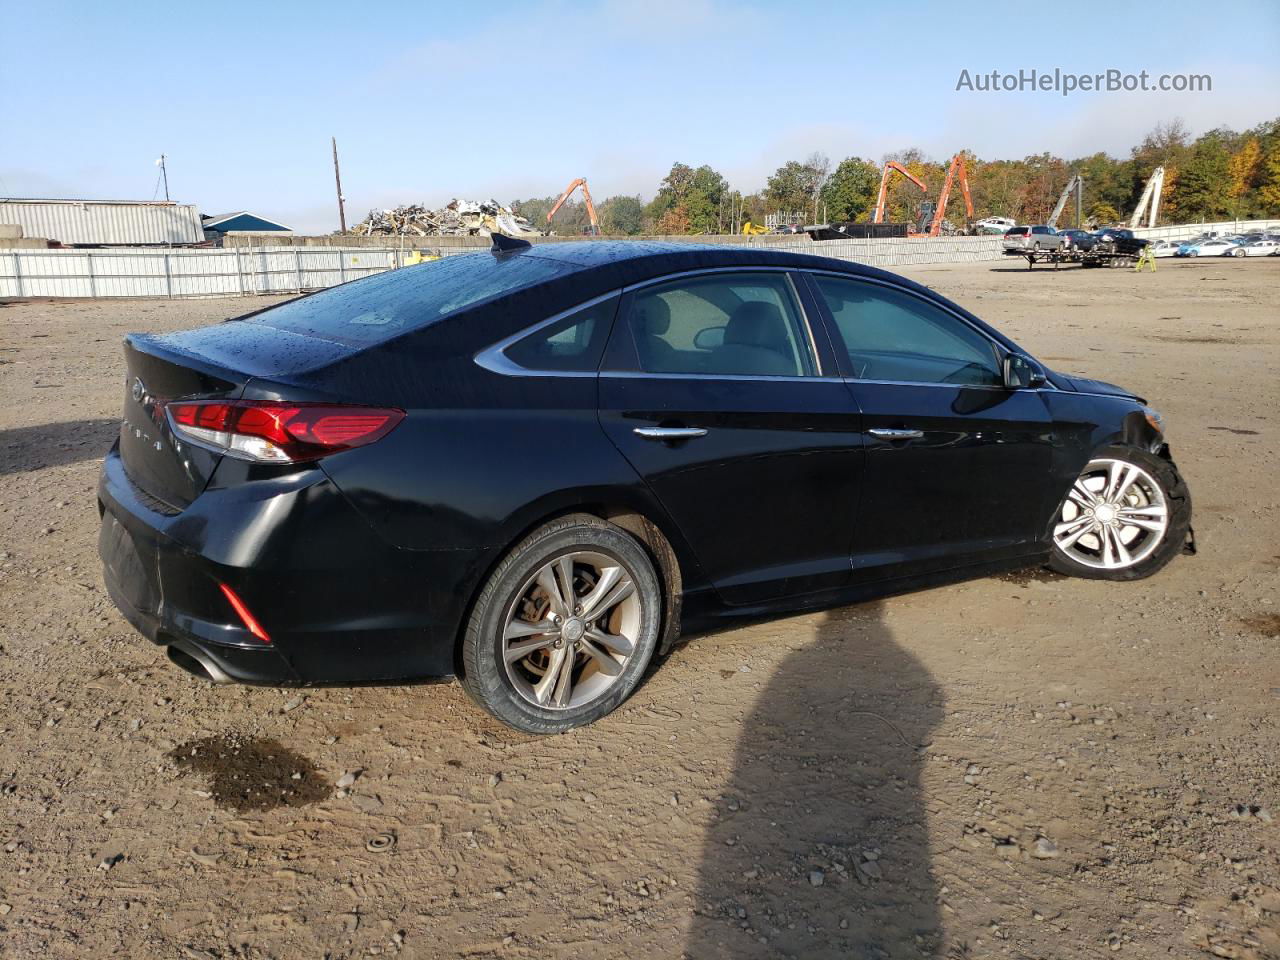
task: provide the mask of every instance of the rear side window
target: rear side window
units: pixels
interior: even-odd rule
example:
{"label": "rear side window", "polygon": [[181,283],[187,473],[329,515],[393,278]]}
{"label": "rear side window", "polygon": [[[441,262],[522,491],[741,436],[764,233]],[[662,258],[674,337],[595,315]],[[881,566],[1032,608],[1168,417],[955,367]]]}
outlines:
{"label": "rear side window", "polygon": [[581,309],[536,331],[506,348],[504,352],[508,359],[519,366],[531,371],[580,372],[592,372],[597,371],[619,298],[615,295],[601,302]]}
{"label": "rear side window", "polygon": [[814,376],[815,364],[789,278],[783,273],[749,273],[743,272],[694,277],[644,289],[636,293],[631,302],[628,319],[640,371],[656,374],[700,374],[710,376]]}
{"label": "rear side window", "polygon": [[872,380],[969,385],[1000,385],[1003,380],[993,344],[984,336],[950,314],[920,298],[889,287],[826,276],[815,276],[816,283],[831,313],[855,377]]}
{"label": "rear side window", "polygon": [[445,317],[481,303],[567,274],[578,268],[572,265],[525,254],[498,256],[488,253],[460,254],[363,279],[291,301],[248,318],[247,322],[259,323],[279,329],[359,347],[380,343],[410,330],[423,328]]}

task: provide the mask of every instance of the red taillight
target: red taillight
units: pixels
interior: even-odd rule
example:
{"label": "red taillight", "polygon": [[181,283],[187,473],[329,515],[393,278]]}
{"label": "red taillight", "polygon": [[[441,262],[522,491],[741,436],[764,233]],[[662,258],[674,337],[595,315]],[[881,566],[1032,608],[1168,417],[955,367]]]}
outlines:
{"label": "red taillight", "polygon": [[220,583],[219,587],[226,598],[244,625],[254,637],[267,644],[271,644],[270,638],[265,631],[235,592],[226,583]]}
{"label": "red taillight", "polygon": [[170,403],[167,409],[175,432],[186,439],[214,447],[243,458],[267,462],[296,462],[310,460],[371,443],[388,434],[405,417],[404,410],[349,405],[242,400],[238,401],[199,401]]}

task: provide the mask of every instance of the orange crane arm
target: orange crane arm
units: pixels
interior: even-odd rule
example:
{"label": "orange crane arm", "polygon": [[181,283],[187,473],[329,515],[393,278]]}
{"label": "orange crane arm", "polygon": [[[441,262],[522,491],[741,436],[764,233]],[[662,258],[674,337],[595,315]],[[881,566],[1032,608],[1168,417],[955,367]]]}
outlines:
{"label": "orange crane arm", "polygon": [[881,223],[884,216],[888,181],[892,172],[896,171],[916,185],[922,192],[927,193],[927,186],[923,181],[912,174],[901,164],[895,161],[888,161],[885,166],[872,219],[872,223]]}
{"label": "orange crane arm", "polygon": [[550,224],[555,214],[577,188],[581,187],[593,235],[599,235],[600,231],[597,216],[585,178],[577,178],[570,183],[557,200],[546,216],[546,222]]}
{"label": "orange crane arm", "polygon": [[581,187],[593,235],[600,235],[600,230],[596,211],[585,178],[581,178]]}
{"label": "orange crane arm", "polygon": [[959,178],[962,193],[966,204],[967,216],[972,217],[973,213],[973,207],[967,179],[967,172],[963,155],[957,153],[951,161],[944,184],[939,196],[934,216],[928,231],[928,236],[935,237],[941,235],[941,228],[953,183]]}
{"label": "orange crane arm", "polygon": [[971,219],[974,214],[974,209],[967,177],[967,169],[963,158],[961,158],[958,173],[958,177],[962,193],[966,208],[966,218]]}

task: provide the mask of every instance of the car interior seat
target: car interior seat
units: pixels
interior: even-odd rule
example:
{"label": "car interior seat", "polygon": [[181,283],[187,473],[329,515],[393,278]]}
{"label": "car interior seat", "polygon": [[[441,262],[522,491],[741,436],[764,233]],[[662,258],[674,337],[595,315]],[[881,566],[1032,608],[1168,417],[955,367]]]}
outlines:
{"label": "car interior seat", "polygon": [[656,372],[671,372],[676,369],[677,359],[675,348],[664,338],[670,327],[670,307],[661,297],[651,296],[638,302],[634,328],[641,369]]}
{"label": "car interior seat", "polygon": [[713,372],[753,375],[799,375],[800,371],[787,329],[787,323],[776,305],[760,301],[747,301],[735,309],[725,328],[723,346],[714,352],[712,363]]}

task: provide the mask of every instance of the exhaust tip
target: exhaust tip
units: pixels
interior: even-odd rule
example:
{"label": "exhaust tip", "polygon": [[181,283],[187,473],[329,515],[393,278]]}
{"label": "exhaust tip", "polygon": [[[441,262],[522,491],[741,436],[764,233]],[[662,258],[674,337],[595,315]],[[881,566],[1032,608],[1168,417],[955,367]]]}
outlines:
{"label": "exhaust tip", "polygon": [[232,678],[208,658],[190,653],[171,644],[166,647],[167,657],[178,667],[193,675],[220,685],[233,683]]}

